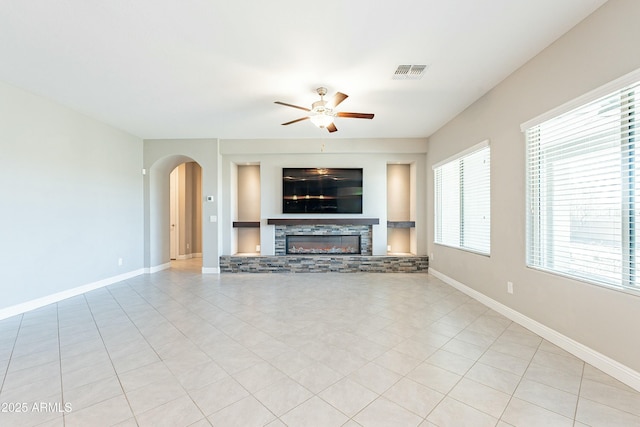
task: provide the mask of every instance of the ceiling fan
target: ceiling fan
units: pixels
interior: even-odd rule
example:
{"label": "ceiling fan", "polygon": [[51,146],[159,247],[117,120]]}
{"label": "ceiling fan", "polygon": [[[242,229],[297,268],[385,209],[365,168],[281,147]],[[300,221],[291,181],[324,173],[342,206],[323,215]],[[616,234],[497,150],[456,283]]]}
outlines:
{"label": "ceiling fan", "polygon": [[375,114],[367,113],[339,112],[333,111],[337,106],[349,96],[338,91],[331,102],[324,100],[324,96],[328,93],[326,87],[321,87],[316,90],[321,99],[313,103],[311,109],[279,101],[275,101],[276,104],[287,106],[303,110],[309,112],[307,116],[281,124],[288,125],[308,119],[314,124],[320,128],[325,128],[330,132],[334,132],[338,130],[333,122],[336,117],[353,118],[372,119]]}

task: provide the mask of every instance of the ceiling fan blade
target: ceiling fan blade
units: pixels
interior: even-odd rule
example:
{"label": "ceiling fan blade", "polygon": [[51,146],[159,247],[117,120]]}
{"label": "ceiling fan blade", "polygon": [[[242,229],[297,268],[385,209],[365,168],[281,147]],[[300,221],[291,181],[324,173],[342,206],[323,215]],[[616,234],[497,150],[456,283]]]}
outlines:
{"label": "ceiling fan blade", "polygon": [[274,103],[285,106],[287,106],[299,109],[310,112],[311,110],[305,107],[298,106],[291,104],[286,103],[278,101],[275,101]]}
{"label": "ceiling fan blade", "polygon": [[336,117],[354,118],[369,119],[373,119],[374,115],[375,114],[369,113],[363,113],[343,112],[340,112],[336,113]]}
{"label": "ceiling fan blade", "polygon": [[329,105],[334,108],[340,104],[342,102],[349,96],[345,94],[340,92],[337,92],[334,96],[334,97],[330,104]]}
{"label": "ceiling fan blade", "polygon": [[305,120],[307,120],[310,118],[307,116],[305,117],[304,117],[294,120],[284,123],[282,123],[283,127],[285,125],[288,125]]}
{"label": "ceiling fan blade", "polygon": [[337,131],[337,129],[334,123],[332,123],[325,127],[327,128],[328,132],[332,133]]}

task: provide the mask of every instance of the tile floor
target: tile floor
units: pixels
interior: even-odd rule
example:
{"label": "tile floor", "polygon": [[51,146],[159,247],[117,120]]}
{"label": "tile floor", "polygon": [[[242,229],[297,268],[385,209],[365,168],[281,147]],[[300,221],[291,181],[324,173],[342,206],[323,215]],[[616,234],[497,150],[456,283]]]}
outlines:
{"label": "tile floor", "polygon": [[177,262],[172,269],[131,279],[0,322],[0,425],[5,426],[281,426],[502,426],[640,426],[640,394],[427,274],[364,274],[200,275],[198,261]]}

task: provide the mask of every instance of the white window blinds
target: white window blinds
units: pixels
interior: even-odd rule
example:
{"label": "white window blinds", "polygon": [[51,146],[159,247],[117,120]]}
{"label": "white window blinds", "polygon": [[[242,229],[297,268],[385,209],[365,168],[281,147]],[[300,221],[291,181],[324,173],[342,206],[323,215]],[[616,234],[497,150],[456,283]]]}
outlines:
{"label": "white window blinds", "polygon": [[487,141],[476,146],[455,158],[434,166],[435,222],[435,242],[441,244],[485,254],[490,254],[490,149]]}
{"label": "white window blinds", "polygon": [[640,147],[636,147],[636,124],[638,119],[640,82],[640,78],[634,83],[626,82],[615,90],[608,87],[609,93],[535,125],[525,125],[527,152],[527,262],[529,266],[601,284],[632,290],[638,290],[637,266],[638,261],[637,246],[639,233],[636,215],[640,201],[640,169]]}

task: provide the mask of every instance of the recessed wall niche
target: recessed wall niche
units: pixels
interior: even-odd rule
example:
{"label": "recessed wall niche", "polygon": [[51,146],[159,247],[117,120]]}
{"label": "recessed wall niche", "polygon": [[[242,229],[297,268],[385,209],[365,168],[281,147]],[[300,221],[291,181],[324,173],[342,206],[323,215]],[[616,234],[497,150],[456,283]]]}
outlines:
{"label": "recessed wall niche", "polygon": [[387,164],[387,253],[391,255],[408,255],[415,254],[415,226],[414,219],[415,215],[412,200],[415,200],[414,167],[410,164]]}
{"label": "recessed wall niche", "polygon": [[236,217],[234,223],[234,229],[236,233],[237,250],[237,254],[255,255],[260,253],[260,165],[238,165],[237,170],[237,200]]}

